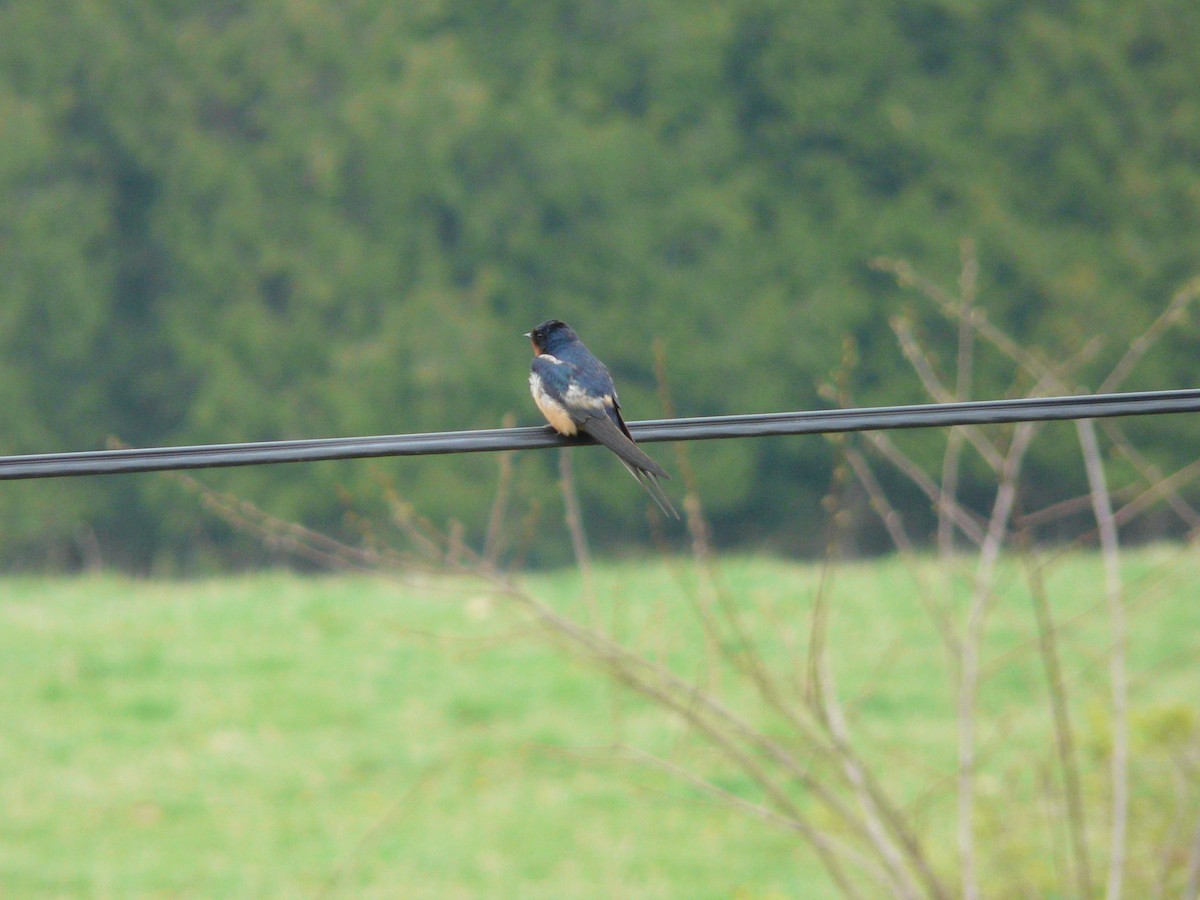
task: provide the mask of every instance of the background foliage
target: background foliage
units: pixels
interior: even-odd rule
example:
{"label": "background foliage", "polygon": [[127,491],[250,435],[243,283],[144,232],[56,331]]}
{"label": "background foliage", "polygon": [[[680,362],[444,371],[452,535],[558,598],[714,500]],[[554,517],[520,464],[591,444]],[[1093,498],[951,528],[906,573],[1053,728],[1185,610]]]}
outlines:
{"label": "background foliage", "polygon": [[[1112,338],[1095,365],[1111,365],[1124,335],[1138,332],[1200,263],[1200,7],[1191,2],[965,0],[676,3],[651,0],[535,4],[276,0],[198,4],[76,0],[65,4],[2,4],[0,17],[0,452],[30,452],[101,447],[110,435],[140,445],[488,427],[513,411],[524,424],[538,421],[525,389],[527,350],[519,334],[550,314],[573,322],[614,371],[631,419],[659,415],[650,345],[661,336],[676,410],[692,415],[813,407],[848,335],[859,349],[853,391],[865,403],[920,399],[895,350],[887,319],[913,302],[868,263],[877,255],[902,256],[953,284],[963,234],[980,247],[981,303],[1013,332],[1069,354],[1095,333]],[[9,564],[72,563],[91,549],[134,567],[192,565],[254,552],[200,518],[160,477],[7,485],[0,493],[0,554]],[[278,513],[327,527],[377,494],[380,474],[428,513],[484,528],[495,461],[465,459],[259,468],[211,476]],[[810,550],[829,452],[821,440],[700,444],[693,450],[702,492],[722,542],[771,540],[783,550]],[[607,461],[592,455],[577,470],[597,542],[645,537],[637,486]],[[1194,387],[1194,330],[1158,350],[1128,387]],[[1177,419],[1145,426],[1153,456],[1186,458],[1197,429]],[[1082,476],[1047,450],[1031,468],[1049,497],[1075,490]],[[520,460],[519,491],[534,502],[553,459]],[[1013,388],[981,363],[975,394],[996,397]]]}

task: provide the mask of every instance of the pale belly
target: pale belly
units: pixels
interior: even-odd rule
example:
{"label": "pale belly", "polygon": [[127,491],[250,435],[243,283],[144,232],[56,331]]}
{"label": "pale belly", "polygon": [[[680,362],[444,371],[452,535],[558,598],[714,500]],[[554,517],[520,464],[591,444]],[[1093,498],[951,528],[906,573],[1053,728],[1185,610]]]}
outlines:
{"label": "pale belly", "polygon": [[536,405],[551,426],[562,435],[575,436],[578,432],[578,427],[565,408],[546,393],[542,388],[540,379],[534,374],[530,379],[531,393]]}

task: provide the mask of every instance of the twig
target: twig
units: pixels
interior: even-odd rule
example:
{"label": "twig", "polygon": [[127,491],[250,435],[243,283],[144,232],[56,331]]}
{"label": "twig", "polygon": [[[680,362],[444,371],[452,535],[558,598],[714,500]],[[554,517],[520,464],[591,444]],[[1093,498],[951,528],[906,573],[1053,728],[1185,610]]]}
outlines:
{"label": "twig", "polygon": [[[686,443],[677,444],[677,461],[685,488],[684,505],[695,570],[699,577],[694,607],[704,628],[710,653],[723,657],[750,682],[764,703],[816,746],[819,742],[814,729],[802,720],[784,695],[777,680],[770,672],[756,643],[741,622],[738,611],[721,582],[713,551],[709,526],[703,512],[698,485]],[[672,417],[675,411],[667,378],[665,346],[660,338],[654,342],[655,368],[660,403],[666,416]],[[721,622],[733,637],[727,640],[722,633]],[[722,616],[715,615],[713,610],[719,610]]]}
{"label": "twig", "polygon": [[923,575],[914,545],[904,526],[903,520],[890,502],[862,453],[855,448],[847,450],[847,459],[867,494],[872,507],[883,523],[901,557],[905,562],[917,586],[919,601],[934,624],[951,659],[955,660],[960,652],[959,641],[944,604],[937,601],[931,586]]}
{"label": "twig", "polygon": [[[835,465],[830,488],[824,502],[829,518],[827,544],[814,604],[810,658],[810,686],[814,694],[811,703],[831,740],[834,754],[859,804],[868,833],[885,866],[896,882],[896,887],[901,896],[915,896],[916,885],[903,867],[899,851],[888,834],[889,830],[896,836],[931,897],[944,898],[947,893],[929,865],[923,850],[894,803],[890,800],[853,749],[843,709],[838,697],[827,650],[827,634],[829,623],[827,594],[841,542],[841,531],[847,520],[840,501],[849,477],[850,466],[839,460]],[[845,454],[847,443],[845,436],[835,436],[831,441]]]}
{"label": "twig", "polygon": [[[865,824],[889,874],[898,896],[916,899],[917,887],[911,876],[905,869],[899,851],[887,833],[880,811],[868,786],[863,768],[853,753],[841,752],[841,760],[844,772],[852,787],[862,813]],[[825,712],[824,718],[837,747],[849,749],[850,744],[849,731],[834,683],[834,676],[825,653],[814,662],[818,674],[816,687],[822,691],[822,705]]]}
{"label": "twig", "polygon": [[1034,609],[1040,653],[1047,681],[1059,768],[1062,774],[1067,813],[1067,825],[1072,853],[1073,868],[1080,898],[1093,897],[1090,862],[1087,847],[1081,783],[1056,637],[1056,627],[1050,612],[1041,567],[1033,556],[1028,531],[1021,531],[1018,536]]}
{"label": "twig", "polygon": [[980,650],[984,632],[985,615],[993,590],[995,570],[1016,497],[1017,480],[1023,458],[1036,431],[1031,422],[1018,425],[1006,456],[986,535],[982,545],[963,638],[958,707],[959,741],[958,808],[957,840],[961,863],[963,896],[969,900],[978,900],[979,888],[976,866],[973,817],[974,797],[976,708]]}
{"label": "twig", "polygon": [[878,432],[865,432],[864,436],[881,454],[912,481],[928,498],[932,508],[938,509],[940,504],[944,505],[945,510],[959,528],[977,546],[982,543],[986,532],[973,513],[955,501],[943,495],[941,488],[909,457],[897,448],[894,442],[887,436]]}
{"label": "twig", "polygon": [[[1124,456],[1147,483],[1151,485],[1165,481],[1161,470],[1132,445],[1121,429],[1117,428],[1112,422],[1106,421],[1101,424],[1116,449]],[[1164,498],[1170,507],[1191,530],[1200,529],[1200,513],[1186,501],[1178,491],[1168,486],[1164,492]]]}
{"label": "twig", "polygon": [[[1051,504],[1031,512],[1014,514],[1013,525],[1016,529],[1030,529],[1053,523],[1071,516],[1092,511],[1092,500],[1090,494],[1084,494]],[[1133,495],[1135,490],[1131,485],[1113,492],[1113,496],[1122,498]]]}
{"label": "twig", "polygon": [[1172,767],[1171,778],[1172,811],[1169,822],[1159,842],[1159,862],[1153,880],[1153,897],[1160,898],[1167,896],[1166,891],[1181,854],[1189,849],[1190,834],[1182,835],[1183,830],[1192,825],[1194,784],[1196,772],[1184,762],[1179,761]]}
{"label": "twig", "polygon": [[1191,481],[1200,475],[1200,460],[1195,460],[1149,487],[1117,510],[1114,516],[1115,524],[1119,526],[1126,524],[1155,503],[1165,498],[1180,485]]}
{"label": "twig", "polygon": [[[1112,771],[1113,805],[1108,896],[1112,900],[1120,896],[1124,868],[1128,811],[1128,686],[1125,668],[1125,647],[1127,636],[1117,557],[1117,520],[1113,513],[1092,422],[1077,422],[1105,564],[1107,592],[1115,644],[1110,659],[1114,728]],[[959,709],[967,714],[967,721],[960,721],[960,798],[959,843],[963,858],[964,894],[970,899],[978,895],[970,820],[971,800],[970,779],[973,718],[965,691]],[[1183,309],[1200,290],[1200,279],[1196,279],[1175,296],[1168,308],[1132,345],[1105,382],[1103,390],[1110,390],[1119,383],[1166,328],[1181,317]],[[1038,379],[1053,384],[1062,383],[1061,376],[990,323],[980,310],[959,313],[983,336]],[[900,282],[914,285],[950,315],[957,313],[947,294],[915,273],[908,264],[884,262],[878,266],[895,272]],[[968,625],[968,638],[964,642],[964,688],[977,678],[974,633],[981,625],[982,604],[972,603]],[[981,556],[981,569],[989,543],[985,542]]]}
{"label": "twig", "polygon": [[1193,278],[1177,291],[1164,310],[1149,327],[1132,340],[1125,354],[1101,384],[1099,392],[1115,391],[1125,380],[1136,365],[1167,330],[1183,320],[1187,308],[1200,294],[1200,278]]}
{"label": "twig", "polygon": [[[504,522],[507,515],[514,470],[514,452],[506,451],[498,454],[498,468],[497,487],[486,530],[482,556],[487,565],[493,568],[497,567],[503,548]],[[514,427],[515,417],[509,412],[502,420],[501,427]]]}
{"label": "twig", "polygon": [[[690,784],[720,801],[738,808],[766,822],[794,831],[803,832],[793,820],[776,812],[768,807],[754,803],[705,779],[691,771],[668,760],[629,745],[619,745],[617,749],[646,764],[655,766]],[[886,873],[872,861],[845,847],[845,852],[854,855],[857,864],[866,868],[876,880],[885,883],[889,882]]]}
{"label": "twig", "polygon": [[1188,858],[1187,871],[1188,875],[1183,897],[1187,900],[1196,900],[1200,895],[1200,818],[1198,818],[1192,839]]}
{"label": "twig", "polygon": [[[959,295],[962,314],[959,322],[955,399],[964,400],[970,395],[973,376],[975,334],[969,323],[970,314],[976,299],[979,267],[973,239],[965,238],[960,244],[960,272]],[[942,485],[943,492],[952,499],[957,499],[962,442],[967,432],[960,429],[951,429],[943,462]],[[943,560],[948,560],[954,550],[954,535],[952,521],[939,509],[938,538],[939,552]]]}
{"label": "twig", "polygon": [[[926,351],[920,346],[910,322],[905,318],[897,316],[891,320],[891,325],[903,352],[921,381],[926,390],[935,401],[944,403],[964,400],[969,389],[969,368],[964,371],[963,364],[959,366],[956,387],[952,390],[947,387],[936,373]],[[1004,461],[1001,453],[978,426],[963,425],[950,428],[950,436],[958,435],[957,443],[965,436],[994,471],[998,471]],[[971,333],[966,324],[968,320],[965,316],[960,322],[960,343],[962,343],[961,332]],[[954,492],[945,491],[952,497]]]}
{"label": "twig", "polygon": [[[828,528],[818,583],[812,606],[806,689],[809,704],[832,737],[842,769],[851,786],[863,817],[863,821],[872,842],[877,849],[894,891],[900,897],[916,900],[916,886],[903,864],[899,851],[884,827],[879,811],[866,789],[862,768],[849,750],[849,738],[826,653],[829,618],[827,596],[840,543],[840,531],[846,515],[839,503],[850,467],[838,460],[835,464],[829,490],[822,502],[828,517]],[[830,438],[835,447],[845,451],[845,436],[837,435]]]}
{"label": "twig", "polygon": [[[1052,862],[1056,883],[1061,886],[1067,884],[1070,879],[1070,870],[1069,851],[1064,852],[1057,824],[1062,818],[1054,776],[1049,763],[1043,761],[1039,763],[1037,771],[1041,787],[1037,799],[1044,816],[1044,826],[1047,832],[1049,845],[1045,849]],[[1035,892],[1026,888],[1024,892],[1026,896],[1032,896]],[[1088,900],[1088,894],[1079,894],[1080,900]]]}
{"label": "twig", "polygon": [[[839,461],[835,463],[829,489],[822,501],[828,520],[825,551],[822,557],[816,589],[814,593],[810,616],[809,643],[804,691],[807,702],[814,711],[818,720],[825,724],[826,711],[823,706],[824,695],[820,683],[822,672],[820,662],[824,655],[827,637],[829,614],[828,593],[838,555],[842,527],[847,515],[840,505],[840,497],[850,469],[847,465]],[[836,435],[830,438],[835,447],[844,447],[844,436]]]}
{"label": "twig", "polygon": [[[633,668],[613,664],[620,661],[621,655],[612,656],[607,653],[602,642],[598,644],[590,639],[585,644],[595,652],[600,651],[595,658],[606,665],[613,676],[629,686],[675,712],[733,761],[757,784],[787,818],[794,823],[794,828],[808,840],[841,890],[849,896],[859,896],[836,857],[835,849],[824,833],[813,826],[780,786],[755,759],[737,744],[732,735],[700,714],[698,707],[665,691],[639,674]],[[561,624],[564,620],[553,614],[548,622]]]}
{"label": "twig", "polygon": [[560,487],[564,506],[564,518],[571,540],[575,560],[582,579],[584,598],[594,626],[599,625],[599,615],[594,585],[594,573],[589,546],[582,518],[581,509],[573,475],[572,452],[569,448],[560,448],[559,453]]}
{"label": "twig", "polygon": [[[692,607],[703,627],[706,640],[706,663],[713,678],[719,673],[718,658],[729,658],[735,669],[747,676],[762,696],[770,702],[779,703],[780,692],[763,667],[754,643],[741,624],[721,585],[708,522],[704,513],[698,483],[686,442],[677,442],[675,446],[676,461],[685,490],[683,505],[692,556],[693,569],[697,577],[695,592],[691,595]],[[665,341],[657,337],[653,343],[654,364],[658,397],[664,416],[671,419],[676,415],[667,374]],[[718,610],[724,614],[724,623],[734,634],[732,645],[722,632],[722,619],[717,615]]]}
{"label": "twig", "polygon": [[795,778],[847,825],[862,833],[862,824],[846,805],[823,783],[777,741],[753,726],[710,693],[676,675],[673,671],[640,655],[600,633],[590,630],[557,612],[502,576],[490,578],[494,591],[520,603],[553,633],[564,637],[615,676],[627,681],[640,692],[682,714],[689,721],[702,710],[720,720],[723,734],[731,735],[753,747]]}
{"label": "twig", "polygon": [[1108,900],[1116,900],[1121,896],[1126,854],[1129,807],[1129,689],[1126,663],[1128,632],[1119,565],[1119,538],[1093,420],[1079,420],[1076,424],[1099,532],[1113,642],[1110,659],[1112,719],[1111,791],[1112,799],[1109,867],[1107,893]]}
{"label": "twig", "polygon": [[320,887],[315,895],[318,900],[333,896],[339,884],[362,854],[367,845],[387,828],[392,826],[416,805],[412,802],[416,795],[425,788],[438,769],[444,767],[444,761],[439,759],[423,768],[403,792],[385,809],[383,813],[358,836],[353,845],[338,861],[336,867]]}

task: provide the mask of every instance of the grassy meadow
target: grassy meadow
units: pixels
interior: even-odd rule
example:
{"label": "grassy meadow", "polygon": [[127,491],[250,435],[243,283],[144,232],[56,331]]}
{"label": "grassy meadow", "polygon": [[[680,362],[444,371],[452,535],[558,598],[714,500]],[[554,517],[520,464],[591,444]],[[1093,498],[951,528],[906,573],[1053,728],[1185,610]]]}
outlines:
{"label": "grassy meadow", "polygon": [[[276,572],[192,581],[142,581],[106,574],[64,578],[7,577],[0,590],[0,897],[822,897],[834,891],[814,856],[794,835],[733,809],[662,767],[612,749],[614,742],[637,747],[753,800],[755,786],[665,711],[627,692],[550,640],[518,610],[462,581],[428,581],[407,585],[367,576],[311,576]],[[904,560],[839,564],[826,585],[830,654],[853,736],[926,840],[939,871],[953,873],[955,729],[953,674]],[[1130,885],[1176,889],[1188,861],[1171,850],[1196,824],[1196,793],[1175,764],[1199,746],[1200,559],[1192,548],[1158,547],[1127,553],[1123,562],[1129,611],[1133,758]],[[1019,895],[1053,881],[1067,851],[1048,822],[1054,754],[1033,616],[1020,564],[1006,559],[988,629],[981,689],[979,834],[988,847],[981,874],[989,896]],[[713,660],[690,603],[698,576],[685,560],[606,563],[595,571],[598,612],[585,604],[576,571],[530,575],[523,582],[558,611],[583,619],[593,615],[638,650],[749,710],[748,690]],[[1055,561],[1045,572],[1069,696],[1097,872],[1105,871],[1109,629],[1098,556],[1073,553]],[[779,682],[802,697],[811,613],[822,575],[820,565],[735,557],[721,562],[719,580]],[[945,601],[960,608],[966,583],[956,578]]]}

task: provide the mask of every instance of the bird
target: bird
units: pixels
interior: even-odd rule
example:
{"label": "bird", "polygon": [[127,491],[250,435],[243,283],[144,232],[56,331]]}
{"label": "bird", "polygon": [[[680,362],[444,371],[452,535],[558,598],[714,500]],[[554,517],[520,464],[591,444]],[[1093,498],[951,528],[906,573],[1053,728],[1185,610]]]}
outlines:
{"label": "bird", "polygon": [[667,516],[678,519],[679,515],[660,485],[659,480],[669,478],[668,473],[635,443],[622,417],[617,392],[607,367],[593,355],[570,326],[558,319],[549,319],[523,335],[531,340],[534,356],[531,364],[530,387],[535,404],[554,430],[562,435],[577,436],[582,432],[612,451]]}

